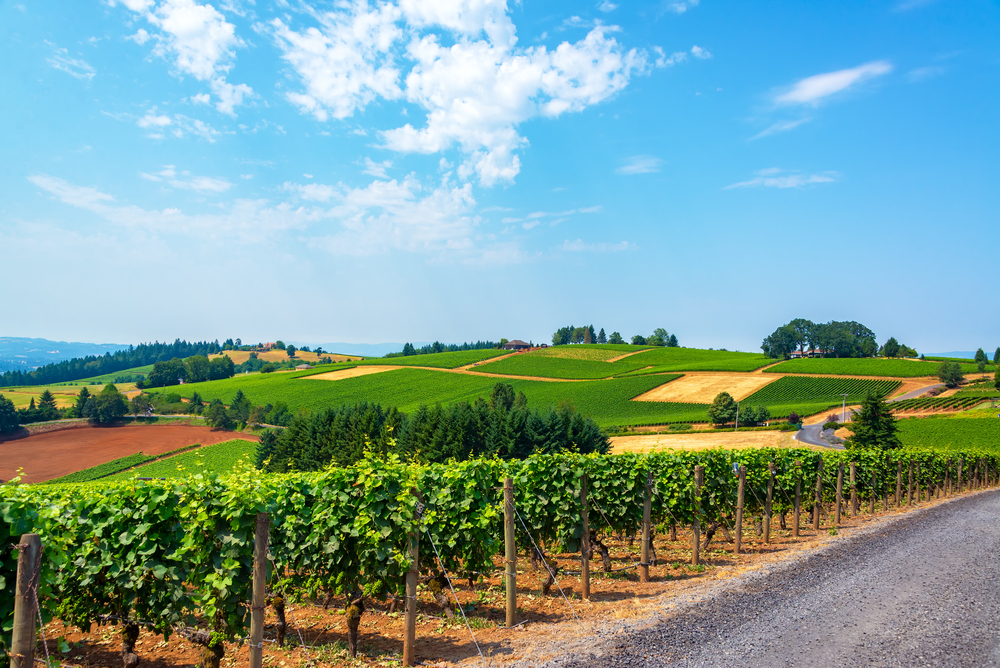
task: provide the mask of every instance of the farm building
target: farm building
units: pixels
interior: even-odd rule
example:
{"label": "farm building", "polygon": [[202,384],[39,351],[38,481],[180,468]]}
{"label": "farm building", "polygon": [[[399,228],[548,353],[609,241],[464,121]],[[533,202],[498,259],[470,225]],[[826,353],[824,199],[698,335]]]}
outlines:
{"label": "farm building", "polygon": [[519,351],[524,350],[528,350],[532,347],[530,343],[525,342],[521,340],[511,340],[502,347],[506,350]]}
{"label": "farm building", "polygon": [[797,350],[792,352],[789,356],[793,359],[808,357],[824,357],[832,351],[821,349],[812,349],[805,351],[801,351]]}
{"label": "farm building", "polygon": [[295,370],[299,371],[304,370],[309,370],[315,368],[309,364],[305,363],[296,365]]}

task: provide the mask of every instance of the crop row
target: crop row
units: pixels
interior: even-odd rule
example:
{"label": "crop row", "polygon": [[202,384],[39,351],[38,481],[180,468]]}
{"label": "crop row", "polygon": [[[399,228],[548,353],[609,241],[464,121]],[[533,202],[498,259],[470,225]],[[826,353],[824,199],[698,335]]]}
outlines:
{"label": "crop row", "polygon": [[925,410],[950,409],[960,410],[973,407],[983,401],[983,397],[921,397],[894,402],[891,404],[893,411]]}
{"label": "crop row", "polygon": [[[706,522],[731,521],[736,500],[735,466],[747,466],[746,512],[750,517],[762,513],[771,462],[776,470],[774,512],[787,512],[797,482],[810,489],[820,472],[823,499],[833,499],[839,464],[857,463],[857,494],[863,499],[882,494],[896,481],[898,462],[916,461],[916,479],[925,486],[956,475],[960,457],[968,477],[970,459],[986,461],[992,473],[1000,469],[1000,455],[995,452],[819,452],[801,449],[745,449],[604,456],[548,455],[510,462],[476,460],[445,465],[406,465],[394,460],[366,459],[351,467],[306,474],[265,475],[247,468],[232,476],[196,475],[177,480],[42,486],[0,485],[0,543],[16,543],[22,533],[39,533],[44,546],[40,595],[45,618],[56,616],[71,625],[86,628],[106,615],[150,621],[153,630],[168,636],[175,624],[208,624],[215,637],[231,639],[245,635],[256,513],[267,512],[271,518],[270,553],[285,585],[306,594],[363,592],[370,596],[401,595],[402,577],[411,566],[406,547],[407,534],[426,534],[435,543],[446,571],[463,577],[490,571],[503,546],[500,482],[509,475],[514,481],[516,506],[530,537],[522,529],[517,540],[522,549],[541,539],[548,550],[579,551],[582,537],[581,486],[586,474],[590,502],[601,509],[608,531],[634,534],[641,523],[647,476],[653,480],[652,512],[655,523],[688,525],[697,514]],[[0,553],[0,629],[10,630],[16,554],[6,550]],[[696,464],[704,467],[704,485],[696,496],[692,473]]]}
{"label": "crop row", "polygon": [[863,399],[869,392],[884,397],[900,386],[898,381],[846,378],[799,377],[788,376],[777,380],[767,385],[742,401],[750,405],[763,405],[768,406],[778,404],[824,402],[839,403],[845,393],[849,403]]}
{"label": "crop row", "polygon": [[[817,374],[894,377],[901,378],[936,376],[941,366],[939,362],[899,359],[863,358],[802,358],[783,362],[765,370],[765,373]],[[975,364],[961,364],[962,372],[970,375],[978,370]]]}

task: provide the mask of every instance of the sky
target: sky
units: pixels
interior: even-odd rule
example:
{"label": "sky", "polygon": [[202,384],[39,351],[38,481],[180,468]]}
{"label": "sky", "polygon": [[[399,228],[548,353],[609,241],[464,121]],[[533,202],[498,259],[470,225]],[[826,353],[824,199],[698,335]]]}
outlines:
{"label": "sky", "polygon": [[1000,343],[1000,312],[992,302],[1000,204],[1000,4],[983,0],[779,1],[543,2],[488,0],[302,1],[204,0],[0,1],[0,156],[0,270],[5,278],[1,335],[122,342],[240,337],[245,341],[358,342],[506,339],[547,341],[559,326],[589,324],[630,337],[664,327],[686,346],[758,350],[762,338],[789,319],[854,320],[923,351],[993,349]]}

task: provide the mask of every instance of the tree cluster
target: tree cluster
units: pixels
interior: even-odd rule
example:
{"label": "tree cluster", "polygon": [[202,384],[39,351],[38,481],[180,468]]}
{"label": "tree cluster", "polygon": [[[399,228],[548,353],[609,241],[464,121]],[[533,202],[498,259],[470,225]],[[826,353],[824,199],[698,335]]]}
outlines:
{"label": "tree cluster", "polygon": [[565,451],[607,453],[610,443],[593,420],[578,413],[569,405],[540,411],[529,408],[524,393],[515,393],[510,385],[498,382],[489,398],[449,405],[422,406],[409,415],[371,403],[344,405],[296,417],[287,430],[264,432],[258,451],[258,465],[270,471],[318,470],[331,465],[346,466],[358,461],[368,451],[384,454],[393,452],[405,459],[420,462],[444,462],[450,459],[464,460],[476,457],[523,458],[535,453],[552,453]]}
{"label": "tree cluster", "polygon": [[904,344],[900,344],[894,337],[890,337],[882,347],[878,350],[878,355],[887,358],[914,358],[919,356],[916,350]]}
{"label": "tree cluster", "polygon": [[720,392],[713,401],[708,410],[709,419],[716,426],[738,422],[738,426],[755,426],[771,419],[771,414],[768,408],[762,405],[756,406],[739,406],[732,396],[727,392]]}
{"label": "tree cluster", "polygon": [[946,362],[941,364],[938,371],[938,377],[940,381],[950,388],[957,387],[965,381],[961,365],[957,362]]}
{"label": "tree cluster", "polygon": [[235,372],[235,365],[229,357],[224,355],[210,360],[202,355],[195,355],[183,360],[176,358],[170,360],[156,362],[153,369],[143,383],[136,385],[141,389],[177,385],[182,380],[187,383],[192,383],[223,379],[232,377]]}
{"label": "tree cluster", "polygon": [[158,342],[129,347],[129,349],[106,354],[102,356],[88,356],[46,365],[29,372],[11,371],[0,375],[0,386],[17,386],[46,385],[113,373],[130,368],[152,364],[158,361],[165,361],[175,358],[185,358],[194,355],[208,355],[221,352],[222,348],[218,341],[189,343],[178,339],[172,344]]}
{"label": "tree cluster", "polygon": [[386,358],[405,356],[419,355],[446,352],[452,352],[489,349],[496,349],[501,347],[501,342],[485,341],[476,341],[475,343],[451,344],[445,344],[435,341],[436,342],[418,348],[414,346],[409,342],[405,344],[401,352],[385,354]]}
{"label": "tree cluster", "polygon": [[879,349],[874,332],[863,325],[853,321],[842,322],[834,321],[819,324],[800,318],[781,326],[770,335],[764,339],[761,348],[768,357],[788,359],[794,351],[806,352],[808,346],[809,350],[825,351],[822,356],[843,357],[873,357]]}
{"label": "tree cluster", "polygon": [[[583,344],[595,343],[600,344],[625,344],[626,342],[620,333],[615,331],[608,337],[602,327],[597,333],[593,325],[577,327],[571,325],[558,329],[552,336],[552,345]],[[664,328],[658,328],[648,337],[641,335],[634,335],[631,340],[632,345],[642,345],[672,347],[678,347],[679,343],[676,335],[669,334]]]}

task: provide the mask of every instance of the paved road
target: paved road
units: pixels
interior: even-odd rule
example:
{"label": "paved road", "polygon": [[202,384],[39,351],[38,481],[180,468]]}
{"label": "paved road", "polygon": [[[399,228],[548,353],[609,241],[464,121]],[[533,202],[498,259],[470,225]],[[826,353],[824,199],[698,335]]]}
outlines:
{"label": "paved road", "polygon": [[683,605],[676,614],[657,625],[615,637],[599,648],[597,655],[568,665],[583,666],[783,667],[792,666],[945,666],[957,668],[1000,665],[1000,521],[1000,492],[989,491],[907,515],[899,519],[861,531],[808,556],[797,558],[774,571],[725,584],[706,600]]}
{"label": "paved road", "polygon": [[887,403],[891,403],[895,402],[919,397],[933,389],[945,386],[942,382],[917,389],[894,398],[887,400]]}

